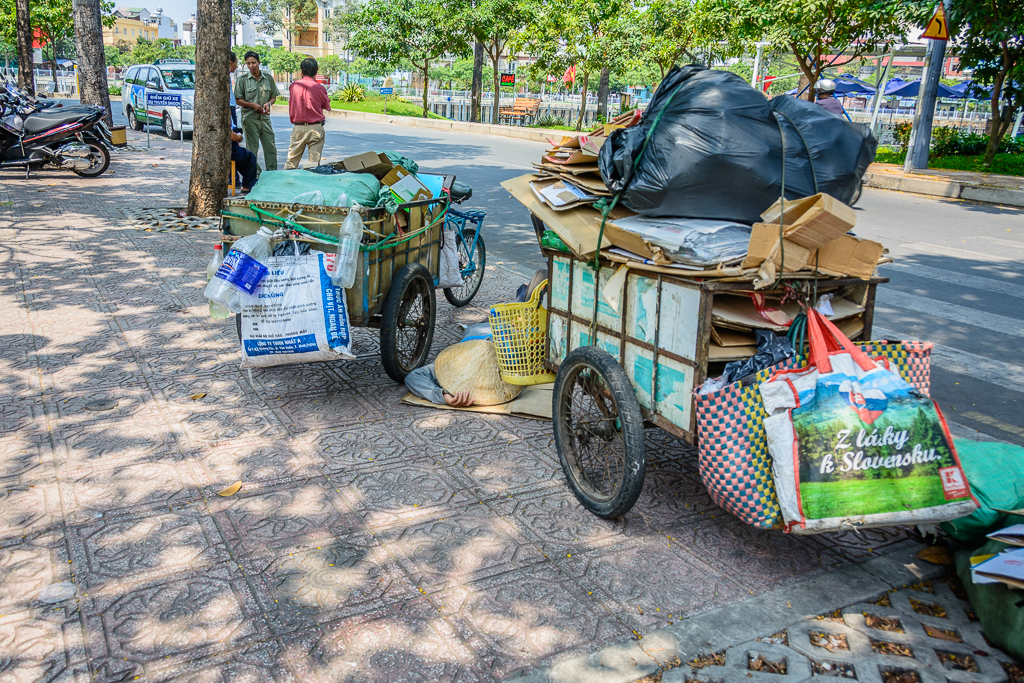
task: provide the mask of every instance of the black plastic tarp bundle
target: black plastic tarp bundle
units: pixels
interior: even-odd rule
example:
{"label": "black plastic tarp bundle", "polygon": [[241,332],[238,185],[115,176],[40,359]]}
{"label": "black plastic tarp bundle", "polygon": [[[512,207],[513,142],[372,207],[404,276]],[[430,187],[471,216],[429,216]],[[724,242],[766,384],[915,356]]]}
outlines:
{"label": "black plastic tarp bundle", "polygon": [[[721,219],[752,223],[781,196],[783,171],[783,148],[785,152],[785,197],[793,199],[824,192],[848,204],[853,199],[865,170],[874,158],[877,142],[866,126],[846,121],[809,102],[789,97],[776,97],[770,101],[734,73],[692,65],[673,68],[659,86],[656,94],[638,126],[614,131],[600,150],[599,163],[602,178],[614,193],[626,188],[620,201],[642,215]],[[635,170],[635,163],[653,126],[654,131]]]}

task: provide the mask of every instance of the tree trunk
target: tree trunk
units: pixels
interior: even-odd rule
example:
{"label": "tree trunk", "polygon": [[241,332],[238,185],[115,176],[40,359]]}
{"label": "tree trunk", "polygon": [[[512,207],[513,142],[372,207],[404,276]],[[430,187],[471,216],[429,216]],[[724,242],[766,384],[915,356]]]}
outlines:
{"label": "tree trunk", "polygon": [[607,67],[602,67],[600,75],[598,94],[597,115],[604,118],[604,120],[608,120],[608,103],[610,86],[609,81],[609,72]]}
{"label": "tree trunk", "polygon": [[50,60],[51,64],[52,92],[56,93],[58,90],[58,81],[56,65],[56,49],[52,42],[48,45],[50,46],[51,56]]}
{"label": "tree trunk", "polygon": [[581,88],[581,103],[580,112],[576,124],[575,129],[578,133],[581,130],[586,110],[587,102],[586,100],[587,96],[589,76],[589,71],[584,71],[583,76],[583,82]]}
{"label": "tree trunk", "polygon": [[33,40],[30,19],[30,13],[29,0],[15,0],[17,44],[17,55],[19,64],[18,75],[18,86],[34,94],[35,90],[33,67],[34,68],[32,41]]}
{"label": "tree trunk", "polygon": [[113,125],[102,36],[101,10],[99,0],[73,0],[73,6],[80,93],[81,103],[104,107],[107,113],[105,119],[108,125]]}
{"label": "tree trunk", "polygon": [[474,41],[473,55],[474,55],[473,71],[471,89],[471,114],[470,118],[471,122],[480,122],[481,118],[482,98],[482,88],[483,46],[480,42]]}
{"label": "tree trunk", "polygon": [[231,149],[230,132],[228,56],[230,49],[231,17],[231,0],[198,0],[197,13],[196,68],[196,83],[194,103],[195,122],[189,190],[188,214],[200,216],[215,216],[219,213],[221,199],[226,195],[229,178]]}
{"label": "tree trunk", "polygon": [[491,114],[491,123],[495,125],[499,125],[500,117],[500,76],[498,67],[498,63],[500,59],[500,53],[496,56],[492,57],[492,69],[494,93],[494,103]]}
{"label": "tree trunk", "polygon": [[423,98],[423,118],[428,118],[428,102],[429,80],[429,60],[425,60],[423,70],[424,77]]}

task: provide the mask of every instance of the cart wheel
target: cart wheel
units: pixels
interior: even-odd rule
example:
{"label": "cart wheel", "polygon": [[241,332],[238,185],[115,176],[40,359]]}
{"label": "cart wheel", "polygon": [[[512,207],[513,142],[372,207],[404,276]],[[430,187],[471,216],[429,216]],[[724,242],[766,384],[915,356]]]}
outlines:
{"label": "cart wheel", "polygon": [[595,347],[581,347],[569,353],[559,368],[553,391],[554,438],[562,468],[574,493],[584,507],[602,518],[618,518],[630,510],[640,495],[644,480],[646,459],[642,416],[635,394],[623,369],[608,353]]}
{"label": "cart wheel", "polygon": [[476,230],[466,229],[463,234],[455,233],[460,272],[468,266],[470,258],[469,250],[474,249],[474,260],[475,271],[463,277],[463,285],[443,289],[444,295],[450,304],[457,307],[466,306],[476,295],[481,285],[486,263],[486,259],[484,243],[482,236],[476,238]]}
{"label": "cart wheel", "polygon": [[392,280],[383,309],[380,331],[381,337],[381,359],[386,373],[395,381],[401,383],[409,372],[424,365],[431,346],[434,330],[436,307],[433,280],[428,270],[421,263],[403,265]]}

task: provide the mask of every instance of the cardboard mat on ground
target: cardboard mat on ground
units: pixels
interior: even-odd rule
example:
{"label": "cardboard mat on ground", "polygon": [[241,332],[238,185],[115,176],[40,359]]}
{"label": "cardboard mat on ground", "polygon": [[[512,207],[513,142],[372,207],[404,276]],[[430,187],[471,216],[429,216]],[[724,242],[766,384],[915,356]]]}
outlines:
{"label": "cardboard mat on ground", "polygon": [[444,405],[438,405],[409,393],[399,401],[404,404],[443,410],[457,410],[471,412],[491,414],[501,414],[530,419],[551,420],[552,416],[552,396],[553,384],[526,386],[517,397],[508,403],[498,405],[484,406],[455,407]]}

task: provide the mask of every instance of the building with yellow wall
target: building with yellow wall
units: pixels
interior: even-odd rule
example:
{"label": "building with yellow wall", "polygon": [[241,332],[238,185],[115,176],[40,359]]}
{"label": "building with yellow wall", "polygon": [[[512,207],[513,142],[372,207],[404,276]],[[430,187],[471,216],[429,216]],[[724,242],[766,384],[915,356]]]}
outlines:
{"label": "building with yellow wall", "polygon": [[158,28],[154,25],[149,25],[139,18],[133,18],[122,8],[113,13],[116,23],[111,27],[103,27],[103,44],[108,45],[116,45],[123,42],[133,46],[140,37],[154,42],[158,37]]}

